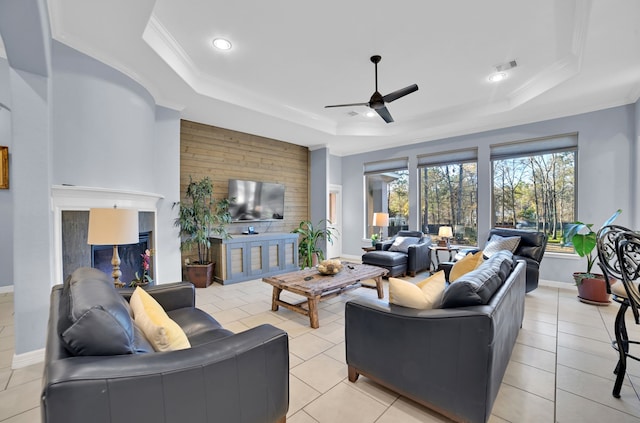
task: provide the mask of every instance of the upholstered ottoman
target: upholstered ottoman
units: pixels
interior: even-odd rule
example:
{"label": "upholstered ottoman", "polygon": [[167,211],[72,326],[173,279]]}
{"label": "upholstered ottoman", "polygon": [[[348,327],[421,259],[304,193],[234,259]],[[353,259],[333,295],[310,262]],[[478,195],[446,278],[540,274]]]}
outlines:
{"label": "upholstered ottoman", "polygon": [[401,252],[383,251],[377,250],[375,251],[367,252],[362,257],[362,264],[372,265],[385,268],[390,272],[385,276],[387,277],[406,276],[407,268],[407,254]]}

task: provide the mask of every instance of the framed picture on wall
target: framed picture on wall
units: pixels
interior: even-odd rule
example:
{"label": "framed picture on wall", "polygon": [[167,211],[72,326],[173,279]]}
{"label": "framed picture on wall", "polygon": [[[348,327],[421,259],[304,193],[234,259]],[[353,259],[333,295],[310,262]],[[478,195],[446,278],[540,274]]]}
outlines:
{"label": "framed picture on wall", "polygon": [[8,146],[0,146],[0,189],[9,189],[9,161]]}

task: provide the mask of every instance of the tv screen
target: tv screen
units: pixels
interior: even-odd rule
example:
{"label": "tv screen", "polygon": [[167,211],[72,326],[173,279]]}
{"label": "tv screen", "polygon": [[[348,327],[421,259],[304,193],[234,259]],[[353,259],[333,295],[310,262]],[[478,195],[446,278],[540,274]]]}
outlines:
{"label": "tv screen", "polygon": [[229,185],[228,196],[230,203],[229,211],[234,221],[262,220],[284,219],[284,195],[285,187],[281,184],[241,180],[229,179]]}

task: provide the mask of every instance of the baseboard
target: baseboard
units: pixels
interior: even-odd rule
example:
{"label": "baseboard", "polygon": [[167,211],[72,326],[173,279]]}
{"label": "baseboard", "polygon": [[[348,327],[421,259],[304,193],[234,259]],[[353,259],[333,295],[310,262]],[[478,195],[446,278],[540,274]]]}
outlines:
{"label": "baseboard", "polygon": [[361,256],[351,255],[342,254],[340,257],[340,258],[345,260],[350,261],[360,262],[361,260]]}
{"label": "baseboard", "polygon": [[14,287],[13,285],[10,285],[6,286],[0,286],[0,294],[9,293],[13,293],[14,291]]}
{"label": "baseboard", "polygon": [[562,282],[547,280],[540,279],[539,281],[539,285],[541,286],[545,286],[554,288],[571,289],[575,289],[575,284],[567,282]]}
{"label": "baseboard", "polygon": [[38,350],[32,351],[18,355],[14,354],[12,362],[12,369],[16,369],[25,367],[30,365],[37,364],[44,361],[45,355],[45,349],[43,348]]}

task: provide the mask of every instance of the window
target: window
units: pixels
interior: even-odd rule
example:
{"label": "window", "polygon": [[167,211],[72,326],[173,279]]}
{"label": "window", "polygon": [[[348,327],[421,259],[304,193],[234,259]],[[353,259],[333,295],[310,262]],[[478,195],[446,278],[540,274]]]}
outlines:
{"label": "window", "polygon": [[387,161],[370,163],[365,164],[365,176],[366,220],[367,224],[365,237],[369,237],[374,233],[379,233],[381,228],[373,226],[373,214],[380,212],[389,214],[389,226],[382,229],[384,237],[390,237],[394,235],[400,230],[408,229],[409,216],[408,167],[408,158]]}
{"label": "window", "polygon": [[576,161],[577,135],[573,134],[558,137],[492,146],[491,150],[493,181],[493,190],[492,201],[494,226],[546,232],[548,236],[547,252],[574,252],[573,247],[562,247],[562,232],[566,225],[574,221],[576,214]]}
{"label": "window", "polygon": [[439,226],[451,226],[453,230],[453,243],[465,245],[477,245],[477,150],[462,150],[423,156],[418,157],[419,175],[421,226],[423,232],[438,236]]}

